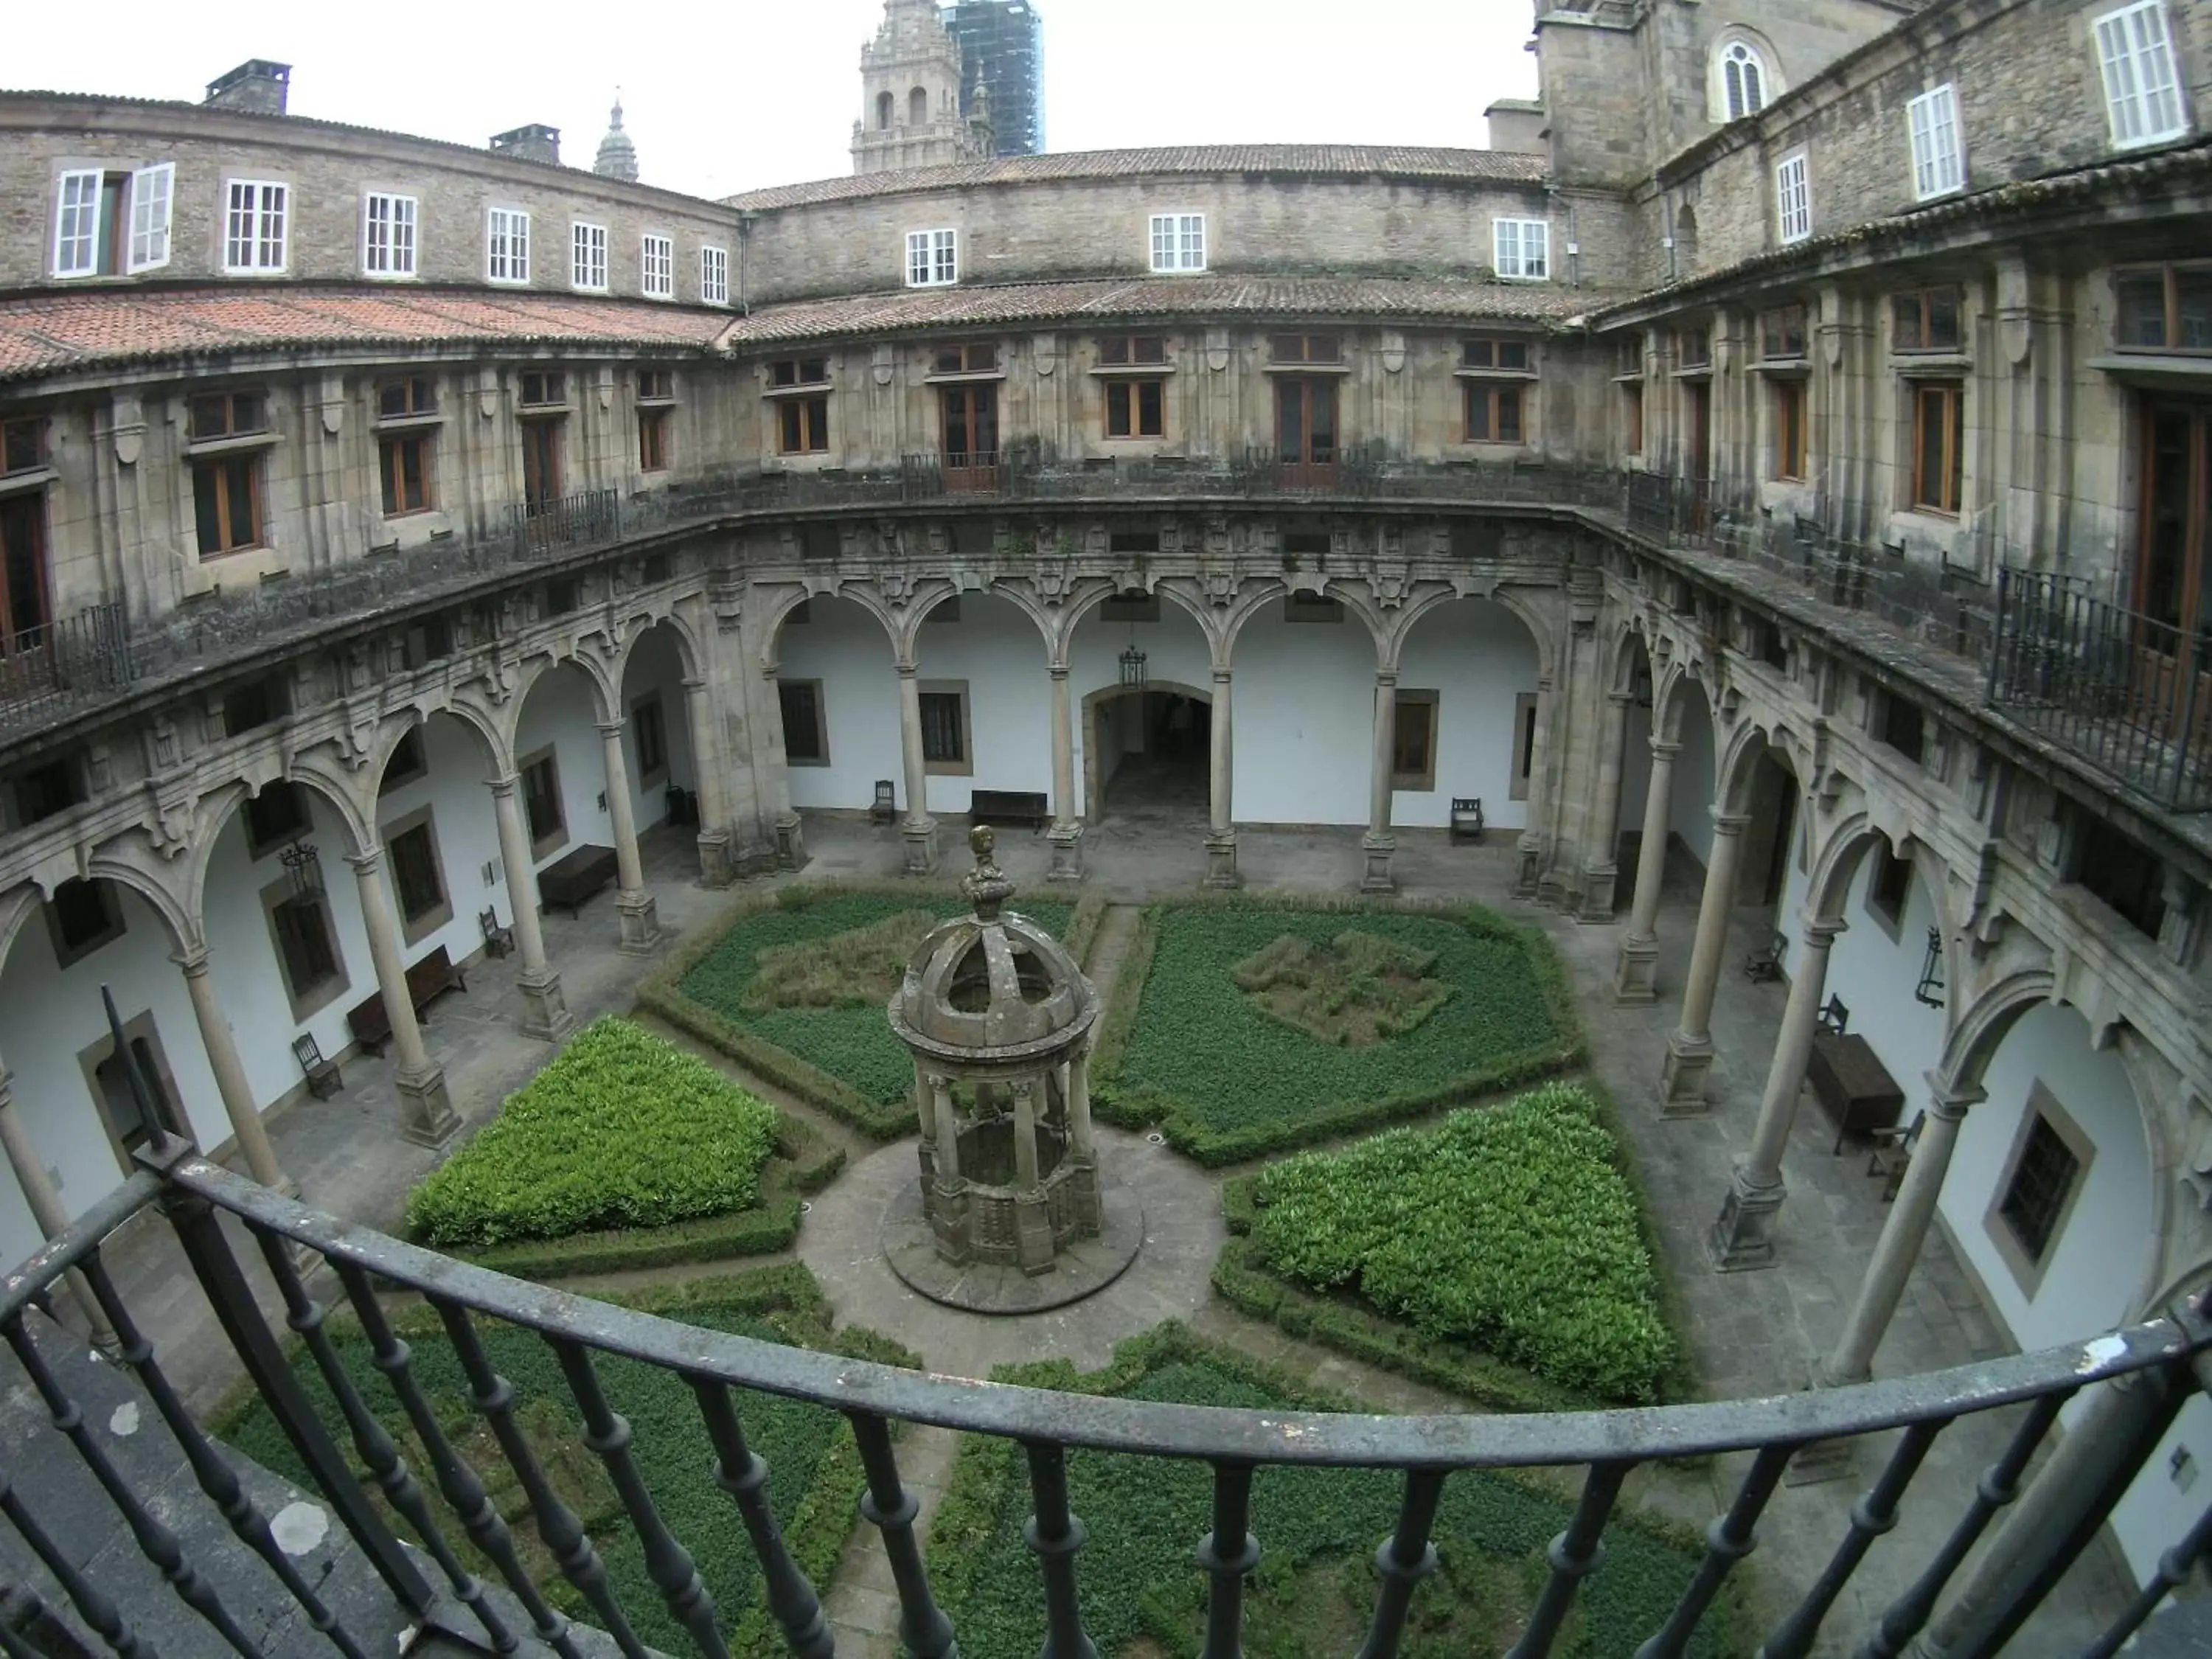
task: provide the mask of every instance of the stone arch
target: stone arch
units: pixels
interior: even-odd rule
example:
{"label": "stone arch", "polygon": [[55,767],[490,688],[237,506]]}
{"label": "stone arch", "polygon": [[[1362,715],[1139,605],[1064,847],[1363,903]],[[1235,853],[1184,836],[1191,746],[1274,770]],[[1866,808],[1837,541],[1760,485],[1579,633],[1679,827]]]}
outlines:
{"label": "stone arch", "polygon": [[1952,921],[1948,864],[1935,848],[1907,830],[1894,838],[1861,811],[1834,825],[1813,858],[1805,888],[1808,914],[1819,920],[1839,920],[1867,855],[1878,846],[1888,848],[1893,856],[1911,853],[1912,881],[1923,889],[1942,941],[1946,985],[1964,983],[1963,942]]}
{"label": "stone arch", "polygon": [[888,131],[894,125],[896,106],[895,94],[887,89],[879,94],[877,100],[877,118],[876,124],[878,130]]}
{"label": "stone arch", "polygon": [[573,668],[583,676],[592,690],[596,721],[603,723],[612,718],[619,702],[619,683],[610,684],[607,663],[595,653],[568,648],[542,655],[526,664],[513,696],[507,701],[503,709],[507,751],[512,751],[514,736],[532,693],[561,671]]}
{"label": "stone arch", "polygon": [[1072,647],[1076,629],[1085,616],[1110,599],[1140,592],[1173,604],[1197,625],[1212,664],[1218,668],[1227,665],[1233,634],[1224,629],[1218,609],[1206,605],[1184,586],[1168,579],[1156,580],[1139,588],[1121,588],[1107,584],[1070,607],[1064,628],[1064,642]]}
{"label": "stone arch", "polygon": [[[469,730],[481,743],[489,776],[497,776],[507,769],[511,746],[508,732],[500,713],[465,691],[442,702],[416,708],[410,719],[389,725],[388,733],[380,738],[368,785],[372,802],[399,744],[408,732],[427,723],[431,717],[441,714],[450,716]],[[520,711],[520,695],[509,698],[507,707]]]}
{"label": "stone arch", "polygon": [[918,661],[920,631],[927,616],[948,601],[970,597],[1003,600],[1027,617],[1038,630],[1049,665],[1053,665],[1057,641],[1054,624],[1043,608],[1023,585],[1006,581],[994,581],[981,588],[963,588],[949,583],[933,584],[926,599],[920,599],[907,608],[896,643],[902,660]]}
{"label": "stone arch", "polygon": [[85,864],[84,879],[106,879],[135,894],[156,913],[168,930],[173,944],[180,951],[191,949],[204,942],[178,895],[166,883],[140,866],[123,847],[111,842],[107,848],[95,850]]}
{"label": "stone arch", "polygon": [[1558,660],[1557,644],[1553,622],[1521,589],[1502,584],[1486,592],[1472,591],[1456,595],[1462,598],[1486,598],[1514,612],[1527,628],[1537,647],[1540,682],[1549,684],[1555,678]]}
{"label": "stone arch", "polygon": [[[3,972],[19,934],[31,916],[38,913],[46,897],[35,882],[26,880],[0,894],[0,972]],[[0,1066],[5,1066],[5,1055],[0,1054]]]}
{"label": "stone arch", "polygon": [[201,826],[196,836],[189,866],[185,874],[185,897],[191,916],[205,916],[206,884],[218,846],[232,819],[272,783],[291,784],[310,792],[332,809],[353,854],[367,852],[374,840],[353,799],[317,769],[300,763],[307,758],[303,755],[280,776],[257,788],[240,780],[210,791],[200,802]]}
{"label": "stone arch", "polygon": [[864,583],[837,583],[817,590],[802,586],[783,592],[772,603],[764,622],[761,672],[772,679],[779,670],[781,636],[786,624],[793,613],[814,599],[849,601],[867,612],[884,629],[895,665],[901,648],[899,620],[870,585]]}
{"label": "stone arch", "polygon": [[1683,281],[1696,274],[1699,255],[1699,229],[1698,216],[1693,204],[1685,202],[1677,208],[1674,219],[1673,275],[1676,281]]}
{"label": "stone arch", "polygon": [[[1735,727],[1717,757],[1716,800],[1725,813],[1747,812],[1759,761],[1771,755],[1796,775],[1797,768],[1786,746],[1774,741],[1768,732],[1755,720],[1743,720]],[[1714,711],[1717,731],[1721,726],[1717,706]]]}
{"label": "stone arch", "polygon": [[1662,741],[1679,744],[1682,739],[1682,722],[1688,706],[1685,689],[1694,685],[1703,698],[1703,686],[1680,662],[1668,665],[1661,673],[1655,686],[1653,729]]}
{"label": "stone arch", "polygon": [[647,626],[633,629],[617,653],[607,672],[613,684],[618,688],[624,684],[630,664],[642,641],[656,630],[665,627],[675,639],[682,672],[686,679],[701,678],[704,672],[704,653],[689,622],[673,609],[653,617]]}
{"label": "stone arch", "polygon": [[925,88],[918,86],[912,88],[908,95],[909,125],[919,128],[927,125],[928,118],[928,94]]}
{"label": "stone arch", "polygon": [[1637,688],[1637,669],[1641,664],[1655,680],[1655,714],[1656,710],[1656,665],[1643,628],[1633,619],[1620,629],[1613,641],[1608,660],[1607,688],[1613,695],[1632,695]]}
{"label": "stone arch", "polygon": [[1954,1009],[1939,1067],[1942,1079],[1955,1089],[1978,1091],[1990,1060],[2010,1029],[2030,1010],[2057,1000],[2057,981],[2049,966],[2039,965],[2014,969],[1981,988],[1969,1002]]}

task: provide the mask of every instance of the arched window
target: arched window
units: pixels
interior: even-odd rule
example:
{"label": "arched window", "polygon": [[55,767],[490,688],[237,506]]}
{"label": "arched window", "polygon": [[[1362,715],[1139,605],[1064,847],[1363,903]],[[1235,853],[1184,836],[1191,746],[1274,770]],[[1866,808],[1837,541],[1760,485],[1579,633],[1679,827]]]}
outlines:
{"label": "arched window", "polygon": [[1725,92],[1726,119],[1732,121],[1759,112],[1766,102],[1767,78],[1763,61],[1756,50],[1743,40],[1730,41],[1723,53],[1723,72]]}
{"label": "arched window", "polygon": [[927,124],[928,96],[925,89],[917,87],[911,91],[909,98],[909,125],[921,128]]}
{"label": "arched window", "polygon": [[879,94],[877,102],[877,125],[879,130],[887,131],[892,126],[895,111],[895,95],[888,90]]}
{"label": "arched window", "polygon": [[1693,207],[1685,204],[1677,212],[1674,231],[1674,269],[1672,274],[1674,280],[1685,280],[1696,273],[1698,252],[1698,223]]}

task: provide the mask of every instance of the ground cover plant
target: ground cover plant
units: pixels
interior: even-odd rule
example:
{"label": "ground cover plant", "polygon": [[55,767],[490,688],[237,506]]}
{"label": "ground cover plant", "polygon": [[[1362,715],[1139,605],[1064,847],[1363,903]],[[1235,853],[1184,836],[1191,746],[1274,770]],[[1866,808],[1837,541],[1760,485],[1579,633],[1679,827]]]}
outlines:
{"label": "ground cover plant", "polygon": [[1095,1108],[1104,1120],[1137,1127],[1158,1123],[1176,1147],[1206,1164],[1221,1164],[1370,1127],[1549,1077],[1580,1061],[1583,1045],[1563,974],[1543,938],[1476,908],[1423,910],[1247,900],[1164,905],[1148,911],[1125,959],[1093,1065]]}
{"label": "ground cover plant", "polygon": [[406,1222],[410,1237],[440,1248],[498,1245],[514,1240],[550,1240],[594,1230],[655,1227],[754,1208],[760,1195],[760,1170],[775,1146],[775,1109],[724,1077],[706,1061],[623,1019],[610,1017],[578,1032],[531,1082],[504,1102],[497,1116],[410,1195]]}
{"label": "ground cover plant", "polygon": [[[1198,1651],[1207,1588],[1193,1553],[1211,1526],[1212,1470],[1203,1463],[1077,1450],[1067,1458],[1070,1504],[1089,1534],[1077,1567],[1087,1632],[1103,1656]],[[1261,1555],[1249,1595],[1243,1644],[1251,1659],[1332,1659],[1358,1648],[1374,1604],[1373,1549],[1395,1525],[1403,1480],[1395,1471],[1262,1468],[1254,1482],[1251,1528]],[[1571,1498],[1531,1478],[1461,1472],[1447,1483],[1434,1534],[1442,1571],[1418,1591],[1403,1651],[1412,1659],[1485,1659],[1510,1647],[1544,1582],[1547,1547],[1571,1516]],[[1045,1630],[1039,1570],[1020,1532],[1032,1509],[1024,1462],[1010,1443],[973,1434],[963,1437],[948,1490],[931,1527],[931,1576],[967,1659],[1034,1659]],[[1250,1409],[1358,1410],[1170,1324],[1121,1346],[1106,1370],[1082,1376],[1065,1360],[1001,1370],[997,1380],[1120,1397]],[[1603,1565],[1587,1582],[1557,1653],[1579,1659],[1613,1659],[1631,1653],[1660,1626],[1693,1572],[1700,1553],[1696,1536],[1624,1510],[1607,1532]],[[1733,1584],[1689,1647],[1697,1659],[1715,1659],[1742,1650]]]}
{"label": "ground cover plant", "polygon": [[[740,1659],[769,1659],[786,1651],[781,1631],[766,1614],[759,1575],[737,1507],[714,1480],[714,1461],[693,1391],[673,1374],[622,1358],[601,1358],[597,1368],[611,1403],[631,1423],[639,1468],[664,1522],[692,1554]],[[672,1654],[695,1650],[649,1578],[640,1544],[597,1457],[587,1449],[553,1352],[536,1335],[485,1319],[477,1323],[494,1367],[515,1388],[520,1425],[562,1500],[581,1519],[602,1559],[616,1595],[645,1644]],[[836,1412],[741,1389],[736,1401],[750,1444],[769,1464],[768,1495],[797,1563],[816,1585],[826,1588],[854,1522],[854,1500],[865,1481],[848,1428]],[[912,1367],[920,1360],[889,1340],[856,1327],[833,1332],[827,1302],[803,1266],[786,1264],[614,1299],[707,1328]],[[524,1554],[526,1569],[556,1607],[596,1624],[587,1601],[568,1582],[535,1532],[527,1499],[468,1397],[466,1382],[434,1313],[416,1307],[392,1316],[442,1429],[484,1481]],[[448,1540],[487,1583],[501,1582],[435,1495],[430,1464],[351,1322],[332,1321],[332,1339],[345,1369],[423,1486]],[[253,1396],[217,1414],[215,1431],[237,1449],[305,1487],[307,1474],[265,1407]],[[353,1441],[310,1356],[297,1350],[293,1367],[340,1447]],[[387,1510],[385,1515],[404,1538],[410,1531]]]}

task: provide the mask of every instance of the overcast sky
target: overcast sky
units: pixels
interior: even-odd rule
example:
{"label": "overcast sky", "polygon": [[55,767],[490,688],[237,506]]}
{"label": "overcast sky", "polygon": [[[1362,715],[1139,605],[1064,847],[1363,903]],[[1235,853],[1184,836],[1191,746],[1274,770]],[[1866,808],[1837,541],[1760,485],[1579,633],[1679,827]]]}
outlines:
{"label": "overcast sky", "polygon": [[[589,167],[619,84],[646,182],[706,196],[849,173],[850,127],[860,109],[859,52],[882,17],[882,0],[541,0],[533,7],[476,0],[381,0],[368,8],[298,0],[220,0],[208,7],[164,0],[119,0],[88,18],[71,5],[17,0],[0,41],[0,86],[198,100],[207,82],[249,57],[292,64],[292,112],[481,145],[492,132],[536,121],[562,129],[564,161]],[[1394,143],[1481,147],[1483,108],[1495,98],[1534,95],[1531,0],[1034,0],[1044,21],[1047,132],[1051,150],[1218,142]]]}

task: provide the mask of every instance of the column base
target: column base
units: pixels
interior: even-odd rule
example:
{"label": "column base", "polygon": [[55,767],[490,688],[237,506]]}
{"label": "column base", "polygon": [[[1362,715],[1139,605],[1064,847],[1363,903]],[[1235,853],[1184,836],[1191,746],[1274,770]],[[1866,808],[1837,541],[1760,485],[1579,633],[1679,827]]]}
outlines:
{"label": "column base", "polygon": [[1663,1116],[1702,1115],[1708,1112],[1705,1085],[1715,1054],[1710,1037],[1689,1039],[1679,1031],[1670,1034],[1660,1086]]}
{"label": "column base", "polygon": [[460,1128],[460,1122],[452,1107],[442,1068],[433,1066],[418,1074],[402,1073],[394,1080],[402,1115],[401,1134],[410,1143],[434,1149],[442,1149]]}
{"label": "column base", "polygon": [[1617,866],[1606,865],[1586,868],[1583,873],[1583,888],[1576,917],[1577,922],[1586,925],[1611,924],[1615,918],[1615,898],[1618,883]]}
{"label": "column base", "polygon": [[775,860],[784,868],[795,869],[802,867],[808,860],[804,844],[802,821],[799,814],[793,812],[778,817],[775,825]]}
{"label": "column base", "polygon": [[936,822],[930,818],[908,819],[902,823],[901,832],[903,845],[905,873],[914,876],[927,876],[934,872],[938,865],[938,851],[936,842]]}
{"label": "column base", "polygon": [[523,997],[524,1009],[521,1028],[526,1035],[550,1042],[561,1040],[574,1026],[574,1019],[567,1007],[558,975],[549,969],[536,975],[526,972],[518,977],[518,985]]}
{"label": "column base", "polygon": [[1363,837],[1362,847],[1365,866],[1361,884],[1362,892],[1382,894],[1395,892],[1397,887],[1391,869],[1396,844],[1394,836],[1370,833]]}
{"label": "column base", "polygon": [[1209,865],[1203,882],[1206,887],[1218,889],[1236,889],[1242,885],[1237,861],[1237,843],[1234,830],[1209,834],[1204,841]]}
{"label": "column base", "polygon": [[1622,943],[1617,956],[1614,990],[1615,1003],[1623,1006],[1645,1006],[1656,1002],[1656,969],[1658,952],[1656,939],[1639,939],[1632,937]]}
{"label": "column base", "polygon": [[1081,847],[1084,830],[1080,823],[1053,826],[1047,833],[1050,861],[1046,877],[1049,882],[1079,883],[1083,878]]}
{"label": "column base", "polygon": [[641,890],[617,893],[616,902],[620,929],[619,950],[624,954],[644,956],[652,954],[662,935],[658,920],[656,900],[649,891]]}
{"label": "column base", "polygon": [[703,831],[696,838],[701,872],[700,881],[702,886],[711,889],[720,889],[729,887],[736,878],[728,832],[721,830]]}
{"label": "column base", "polygon": [[1516,872],[1512,891],[1516,898],[1532,901],[1538,897],[1542,872],[1543,848],[1540,838],[1524,835],[1518,843]]}
{"label": "column base", "polygon": [[1786,1187],[1778,1181],[1770,1188],[1752,1185],[1741,1166],[1736,1167],[1721,1212],[1707,1235],[1708,1258],[1717,1273],[1771,1268],[1776,1261],[1772,1230],[1786,1195]]}

